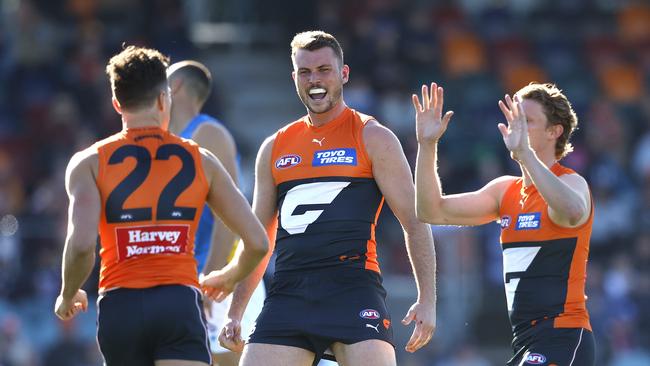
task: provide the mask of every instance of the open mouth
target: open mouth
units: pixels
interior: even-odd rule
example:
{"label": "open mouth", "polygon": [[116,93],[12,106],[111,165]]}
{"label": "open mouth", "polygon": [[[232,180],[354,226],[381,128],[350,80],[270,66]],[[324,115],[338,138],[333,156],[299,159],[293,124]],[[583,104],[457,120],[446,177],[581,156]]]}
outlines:
{"label": "open mouth", "polygon": [[310,88],[308,92],[310,98],[314,100],[320,100],[324,99],[327,94],[327,91],[323,88]]}

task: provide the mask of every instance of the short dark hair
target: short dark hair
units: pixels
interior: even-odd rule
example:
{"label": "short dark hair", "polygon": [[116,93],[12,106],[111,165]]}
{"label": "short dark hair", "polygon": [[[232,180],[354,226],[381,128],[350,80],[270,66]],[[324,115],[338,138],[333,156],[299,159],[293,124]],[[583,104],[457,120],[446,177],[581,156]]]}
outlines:
{"label": "short dark hair", "polygon": [[196,97],[197,101],[202,105],[207,99],[211,91],[212,77],[208,68],[203,64],[197,61],[191,60],[184,60],[170,66],[168,76],[170,80],[179,77],[183,79],[184,83],[188,86],[187,90]]}
{"label": "short dark hair", "polygon": [[558,160],[564,157],[573,150],[573,146],[569,141],[572,134],[577,128],[578,118],[566,96],[562,92],[555,84],[549,83],[544,84],[531,82],[530,84],[520,89],[517,93],[521,98],[533,100],[540,103],[547,118],[549,126],[560,125],[564,128],[561,136],[557,140],[555,148],[555,156]]}
{"label": "short dark hair", "polygon": [[161,91],[168,86],[166,72],[170,59],[156,50],[131,45],[125,48],[121,52],[110,59],[106,68],[106,72],[109,76],[112,90],[115,97],[123,109],[133,110],[151,106]]}
{"label": "short dark hair", "polygon": [[336,38],[330,34],[319,30],[320,31],[307,31],[296,34],[291,43],[291,54],[292,60],[295,56],[298,49],[302,49],[310,51],[314,51],[326,47],[331,48],[334,52],[338,59],[340,64],[339,66],[343,66],[344,57],[342,48]]}

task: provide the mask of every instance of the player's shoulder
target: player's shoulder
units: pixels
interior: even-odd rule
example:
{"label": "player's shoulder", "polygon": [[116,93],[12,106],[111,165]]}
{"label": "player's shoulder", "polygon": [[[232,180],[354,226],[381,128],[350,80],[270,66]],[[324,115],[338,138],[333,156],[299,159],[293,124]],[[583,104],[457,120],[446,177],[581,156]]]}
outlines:
{"label": "player's shoulder", "polygon": [[364,126],[371,122],[374,123],[379,124],[381,125],[377,119],[374,116],[363,113],[358,111],[354,109],[350,109],[350,110],[355,118],[355,120],[359,121]]}
{"label": "player's shoulder", "polygon": [[365,121],[363,125],[363,139],[365,143],[366,147],[370,147],[374,145],[380,146],[385,144],[392,145],[396,143],[399,145],[399,141],[396,135],[388,128],[382,124],[376,119],[372,117]]}
{"label": "player's shoulder", "polygon": [[82,150],[75,153],[70,159],[67,166],[66,171],[66,176],[70,176],[79,171],[86,170],[90,170],[94,176],[98,168],[99,160],[99,156],[98,147],[97,143],[96,143]]}
{"label": "player's shoulder", "polygon": [[572,172],[558,176],[558,178],[573,189],[585,194],[587,194],[590,190],[589,185],[585,178],[573,170]]}
{"label": "player's shoulder", "polygon": [[201,118],[200,122],[193,133],[192,136],[193,139],[201,136],[205,134],[223,136],[230,136],[231,134],[222,122],[215,118],[208,115],[202,114],[200,116]]}
{"label": "player's shoulder", "polygon": [[277,139],[279,134],[279,132],[277,132],[265,138],[263,142],[261,144],[258,152],[258,156],[267,155],[271,155]]}

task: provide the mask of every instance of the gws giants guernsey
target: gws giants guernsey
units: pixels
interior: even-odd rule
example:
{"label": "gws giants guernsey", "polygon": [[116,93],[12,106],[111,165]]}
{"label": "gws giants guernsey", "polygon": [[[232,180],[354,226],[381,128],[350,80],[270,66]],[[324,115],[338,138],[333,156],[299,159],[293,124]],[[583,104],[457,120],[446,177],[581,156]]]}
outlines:
{"label": "gws giants guernsey", "polygon": [[203,171],[198,145],[159,128],[147,128],[127,129],[95,144],[98,151],[99,163],[97,182],[101,198],[101,213],[99,229],[101,244],[100,292],[118,287],[131,288],[143,288],[171,284],[198,286],[196,261],[193,254],[195,232],[208,192],[208,184]]}
{"label": "gws giants guernsey", "polygon": [[272,150],[272,172],[277,191],[277,205],[279,212],[276,240],[276,272],[344,266],[360,268],[380,272],[376,252],[375,227],[384,199],[373,177],[371,162],[365,149],[362,132],[366,123],[374,118],[346,108],[337,118],[318,128],[310,124],[307,116],[286,126],[277,132]]}
{"label": "gws giants guernsey", "polygon": [[[554,328],[583,328],[591,330],[586,304],[585,285],[590,236],[592,231],[593,207],[587,221],[579,227],[565,228],[557,225],[548,217],[548,205],[534,186],[523,187],[523,181],[520,177],[510,185],[503,196],[500,208],[501,238],[503,253],[504,277],[510,320],[515,337],[535,326],[539,321],[550,320]],[[557,163],[550,168],[556,176],[575,173],[574,171]]]}

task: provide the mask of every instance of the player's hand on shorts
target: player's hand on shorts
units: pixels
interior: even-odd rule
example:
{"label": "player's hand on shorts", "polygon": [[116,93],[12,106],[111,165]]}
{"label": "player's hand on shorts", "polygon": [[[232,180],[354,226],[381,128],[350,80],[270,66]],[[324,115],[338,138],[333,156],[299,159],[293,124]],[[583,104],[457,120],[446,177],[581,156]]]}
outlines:
{"label": "player's hand on shorts", "polygon": [[411,352],[412,353],[424,346],[430,341],[436,328],[436,317],[435,306],[417,302],[412,305],[402,322],[405,326],[415,321],[415,328],[405,348],[407,352]]}
{"label": "player's hand on shorts", "polygon": [[236,282],[231,280],[230,272],[226,270],[217,270],[211,272],[207,275],[200,277],[199,282],[205,296],[214,301],[219,302],[223,301],[234,289]]}
{"label": "player's hand on shorts", "polygon": [[222,329],[218,338],[221,346],[231,351],[239,353],[243,352],[244,342],[241,336],[241,325],[239,320],[229,318],[228,321]]}
{"label": "player's hand on shorts", "polygon": [[88,304],[87,293],[83,290],[79,289],[75,295],[70,299],[65,299],[62,294],[58,296],[55,303],[55,313],[60,319],[64,320],[68,320],[72,318],[77,315],[80,311],[87,311]]}
{"label": "player's hand on shorts", "polygon": [[430,90],[427,85],[422,85],[421,91],[422,95],[422,102],[416,94],[412,94],[412,100],[416,115],[416,137],[419,144],[424,144],[429,145],[435,143],[439,140],[446,130],[454,111],[448,111],[442,116],[444,101],[444,89],[435,83],[431,83]]}

